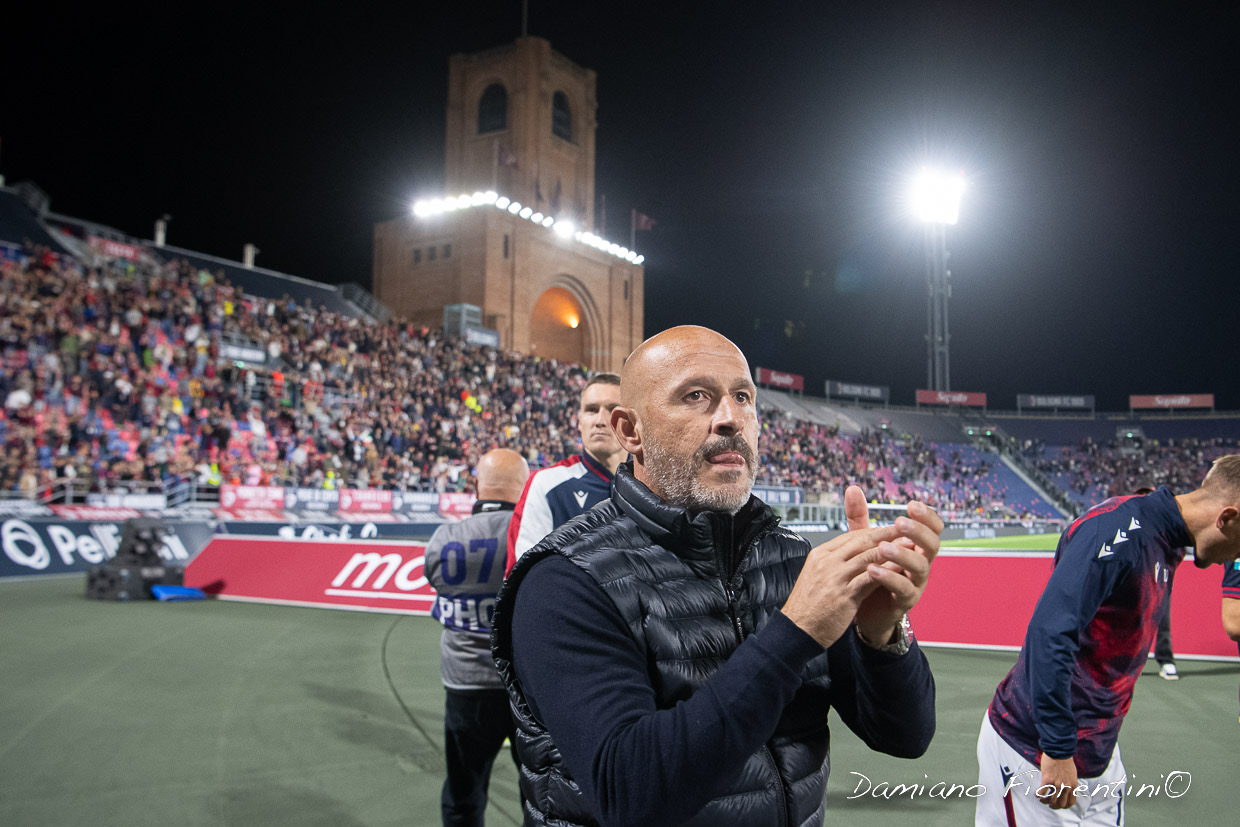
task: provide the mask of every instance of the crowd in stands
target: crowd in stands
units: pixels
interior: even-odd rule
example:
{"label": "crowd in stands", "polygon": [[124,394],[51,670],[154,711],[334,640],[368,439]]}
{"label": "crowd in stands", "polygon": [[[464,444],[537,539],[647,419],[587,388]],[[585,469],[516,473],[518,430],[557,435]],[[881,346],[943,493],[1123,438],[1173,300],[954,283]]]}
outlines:
{"label": "crowd in stands", "polygon": [[[518,447],[538,467],[576,450],[572,400],[585,382],[580,367],[479,349],[402,324],[377,325],[292,303],[247,297],[220,277],[179,262],[136,266],[128,262],[86,271],[72,261],[34,249],[21,261],[6,261],[0,273],[0,396],[5,402],[0,428],[6,455],[0,483],[6,491],[40,492],[57,479],[89,479],[92,490],[159,486],[196,476],[200,482],[448,490],[464,490],[475,458],[493,446]],[[221,340],[231,336],[262,344],[276,369],[264,372],[220,360]]]}
{"label": "crowd in stands", "polygon": [[902,503],[914,498],[955,514],[990,514],[995,503],[1005,500],[1006,489],[996,484],[992,471],[992,455],[978,452],[966,446],[932,443],[915,436],[904,440],[893,439],[883,430],[866,431],[857,436],[840,435],[838,428],[804,422],[763,409],[762,467],[764,484],[797,486],[824,496],[826,502],[840,502],[846,485],[859,484],[871,502]]}
{"label": "crowd in stands", "polygon": [[[586,378],[580,366],[471,346],[426,329],[395,322],[377,324],[282,300],[258,299],[184,260],[131,262],[119,259],[97,269],[33,246],[0,268],[0,438],[4,446],[0,489],[34,498],[58,480],[83,480],[90,490],[160,490],[191,478],[204,486],[232,483],[443,491],[468,490],[475,460],[493,447],[511,447],[524,453],[536,468],[578,451],[574,403]],[[837,502],[846,484],[859,483],[872,501],[902,502],[914,497],[955,514],[988,514],[1009,495],[995,455],[968,446],[893,438],[881,429],[854,436],[764,409],[759,484],[797,486]],[[1188,441],[1147,447],[1145,453],[1091,443],[1059,452],[1036,443],[1026,445],[1026,458],[1050,473],[1060,473],[1082,494],[1125,493],[1137,478],[1186,490],[1197,484],[1210,459],[1236,446]],[[229,341],[263,351],[263,368],[230,358]]]}
{"label": "crowd in stands", "polygon": [[1212,462],[1220,456],[1240,450],[1240,441],[1233,439],[1173,439],[1162,442],[1148,439],[1100,442],[1087,438],[1077,444],[1066,446],[1049,446],[1037,440],[1026,440],[1020,449],[1027,461],[1056,480],[1079,504],[1089,507],[1113,496],[1129,495],[1138,487],[1146,485],[1155,487],[1165,485],[1178,492],[1189,491],[1199,486]]}

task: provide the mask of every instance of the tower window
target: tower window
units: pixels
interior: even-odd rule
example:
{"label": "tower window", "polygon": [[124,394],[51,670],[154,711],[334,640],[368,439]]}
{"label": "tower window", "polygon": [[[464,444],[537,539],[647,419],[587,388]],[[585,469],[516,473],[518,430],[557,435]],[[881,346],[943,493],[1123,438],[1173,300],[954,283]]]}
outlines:
{"label": "tower window", "polygon": [[573,141],[572,118],[571,109],[567,95],[561,91],[556,91],[553,96],[552,104],[553,108],[552,117],[552,134],[567,141]]}
{"label": "tower window", "polygon": [[435,261],[437,257],[437,247],[432,245],[428,249],[428,261]]}
{"label": "tower window", "polygon": [[415,248],[412,252],[412,266],[416,267],[421,263],[422,255],[421,249]]}
{"label": "tower window", "polygon": [[503,237],[503,256],[505,259],[509,258],[509,235],[505,234]]}
{"label": "tower window", "polygon": [[480,98],[478,112],[478,134],[506,129],[507,94],[505,87],[500,84],[496,83],[487,87]]}
{"label": "tower window", "polygon": [[442,256],[445,260],[451,257],[452,247],[451,243],[443,245],[443,251]]}

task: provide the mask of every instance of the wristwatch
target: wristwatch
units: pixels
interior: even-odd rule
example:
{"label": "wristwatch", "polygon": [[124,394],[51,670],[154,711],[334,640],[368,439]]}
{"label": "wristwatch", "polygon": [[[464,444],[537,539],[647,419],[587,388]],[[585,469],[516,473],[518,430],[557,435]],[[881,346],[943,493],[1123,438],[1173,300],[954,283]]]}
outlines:
{"label": "wristwatch", "polygon": [[854,624],[857,637],[867,646],[880,652],[895,655],[902,655],[907,653],[911,647],[912,636],[910,623],[907,613],[900,620],[898,624],[899,633],[896,641],[883,645],[876,645],[869,641],[861,632],[860,628]]}

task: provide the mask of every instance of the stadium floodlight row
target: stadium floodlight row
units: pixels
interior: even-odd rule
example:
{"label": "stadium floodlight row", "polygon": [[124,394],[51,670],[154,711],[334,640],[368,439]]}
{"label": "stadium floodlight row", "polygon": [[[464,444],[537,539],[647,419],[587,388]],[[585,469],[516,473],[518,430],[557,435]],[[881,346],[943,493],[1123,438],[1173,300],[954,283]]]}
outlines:
{"label": "stadium floodlight row", "polygon": [[420,218],[427,218],[479,206],[490,206],[531,222],[553,230],[558,235],[565,238],[571,237],[578,241],[637,265],[645,262],[645,257],[632,250],[607,240],[589,231],[578,230],[571,220],[548,215],[492,191],[416,201],[412,209],[414,215]]}

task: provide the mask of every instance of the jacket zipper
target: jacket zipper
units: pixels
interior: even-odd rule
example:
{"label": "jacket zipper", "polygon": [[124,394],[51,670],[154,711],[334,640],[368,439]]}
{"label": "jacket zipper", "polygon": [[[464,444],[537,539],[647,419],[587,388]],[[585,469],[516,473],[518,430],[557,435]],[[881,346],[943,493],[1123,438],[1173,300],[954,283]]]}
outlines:
{"label": "jacket zipper", "polygon": [[746,558],[755,539],[769,524],[778,525],[778,517],[773,520],[768,519],[751,526],[742,538],[744,545],[739,558],[733,563],[732,521],[724,522],[728,527],[726,544],[723,544],[724,552],[721,556],[723,565],[724,577],[720,578],[728,603],[728,612],[736,637],[738,645],[743,643],[745,636],[736,601],[737,593],[733,585],[738,579],[741,565]]}
{"label": "jacket zipper", "polygon": [[762,751],[775,777],[775,784],[777,803],[777,812],[779,819],[779,826],[784,827],[788,824],[788,819],[787,804],[783,786],[783,782],[776,763],[768,745],[763,745]]}
{"label": "jacket zipper", "polygon": [[[728,611],[737,639],[738,645],[744,642],[744,633],[736,602],[736,592],[732,585],[737,579],[741,564],[747,556],[754,540],[761,531],[767,527],[767,520],[747,532],[744,538],[745,544],[740,556],[735,562],[735,567],[730,566],[733,548],[732,539],[730,530],[724,558],[725,566],[725,577],[720,580],[724,588],[728,603]],[[780,773],[769,746],[764,744],[762,748],[762,753],[774,777],[777,804],[778,824],[783,827],[788,824],[787,802]],[[773,523],[778,526],[778,517]]]}
{"label": "jacket zipper", "polygon": [[744,634],[736,603],[736,592],[728,583],[724,582],[723,584],[728,603],[728,611],[736,636],[738,645],[744,642]]}
{"label": "jacket zipper", "polygon": [[743,628],[739,615],[736,597],[736,591],[733,585],[736,578],[736,571],[739,567],[739,561],[733,561],[733,524],[731,519],[721,519],[717,522],[719,535],[723,534],[726,526],[726,537],[717,537],[717,547],[722,549],[721,558],[723,575],[720,579],[727,599],[728,614],[735,633],[738,645],[743,644],[744,636]]}

